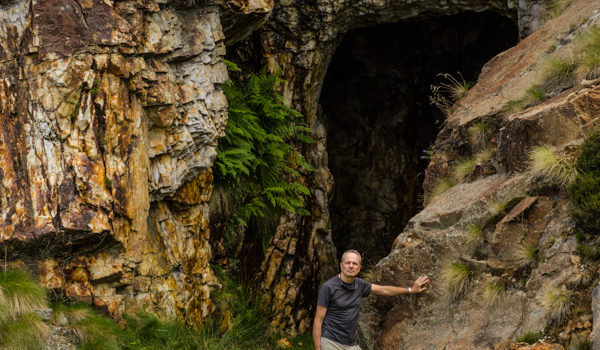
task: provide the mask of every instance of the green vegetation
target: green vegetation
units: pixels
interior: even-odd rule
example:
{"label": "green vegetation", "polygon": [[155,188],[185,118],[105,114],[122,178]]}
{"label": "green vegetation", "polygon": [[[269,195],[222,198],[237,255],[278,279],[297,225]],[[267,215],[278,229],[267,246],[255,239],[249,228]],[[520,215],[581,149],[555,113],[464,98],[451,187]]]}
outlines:
{"label": "green vegetation", "polygon": [[429,98],[431,104],[439,109],[447,116],[448,116],[452,113],[455,103],[466,95],[473,84],[464,80],[464,79],[460,73],[458,73],[459,78],[456,78],[450,74],[446,73],[438,74],[446,80],[438,85],[432,85],[430,86],[432,94]]}
{"label": "green vegetation", "polygon": [[575,71],[578,65],[574,58],[570,56],[567,57],[552,55],[542,61],[541,68],[541,72],[543,79],[543,90],[547,91],[554,87],[562,87],[567,86],[573,83],[575,78]]}
{"label": "green vegetation", "polygon": [[484,147],[487,143],[491,130],[490,126],[486,123],[481,121],[474,124],[467,129],[472,146],[473,144],[477,148]]}
{"label": "green vegetation", "polygon": [[544,88],[539,84],[534,84],[525,91],[525,95],[522,103],[527,106],[537,104],[546,101],[546,93]]}
{"label": "green vegetation", "polygon": [[517,343],[518,342],[524,342],[530,344],[534,344],[538,342],[542,336],[542,333],[536,332],[527,332],[516,338]]}
{"label": "green vegetation", "polygon": [[548,319],[552,322],[560,323],[568,318],[573,306],[573,294],[565,288],[551,288],[546,291],[542,297],[541,304],[545,311]]}
{"label": "green vegetation", "polygon": [[515,197],[511,199],[504,203],[500,202],[495,202],[490,205],[490,211],[492,215],[488,218],[482,228],[492,228],[496,226],[498,222],[518,204],[524,197],[520,197]]}
{"label": "green vegetation", "polygon": [[580,173],[568,188],[572,212],[572,216],[578,228],[587,233],[596,234],[600,234],[600,131],[595,131],[586,137],[580,148],[581,152],[576,161],[576,166]]}
{"label": "green vegetation", "polygon": [[521,99],[519,100],[512,100],[508,102],[502,107],[502,111],[506,114],[510,115],[511,114],[516,113],[525,109],[525,102]]}
{"label": "green vegetation", "polygon": [[530,169],[532,176],[541,178],[547,182],[561,187],[565,187],[575,179],[577,175],[577,170],[574,164],[564,156],[555,153],[550,146],[546,145],[534,147],[530,153],[529,160]]}
{"label": "green vegetation", "polygon": [[0,272],[0,348],[12,350],[23,349],[42,349],[44,341],[49,332],[49,326],[36,314],[36,310],[46,308],[47,303],[46,298],[46,291],[28,274],[22,271],[16,270]]}
{"label": "green vegetation", "polygon": [[470,158],[465,158],[459,161],[454,168],[452,172],[452,178],[455,183],[460,183],[464,181],[469,176],[473,173],[477,165],[476,159],[468,157]]}
{"label": "green vegetation", "polygon": [[575,350],[592,350],[593,348],[593,342],[589,340],[582,340],[575,345]]}
{"label": "green vegetation", "polygon": [[269,236],[275,228],[269,225],[262,227],[264,217],[278,217],[285,211],[308,215],[305,205],[304,197],[310,195],[308,188],[298,180],[301,171],[313,171],[312,166],[290,144],[295,141],[298,146],[314,141],[310,136],[311,130],[302,124],[302,117],[298,112],[284,104],[283,97],[276,92],[276,87],[282,80],[275,74],[266,74],[264,71],[256,75],[251,75],[247,81],[237,86],[230,81],[223,86],[229,105],[229,115],[224,138],[220,139],[217,151],[218,155],[213,166],[216,186],[224,187],[227,195],[231,197],[232,210],[227,223],[226,236],[241,227],[246,227],[255,223],[260,234]]}
{"label": "green vegetation", "polygon": [[447,297],[452,300],[456,299],[462,296],[467,289],[471,284],[472,272],[470,268],[466,263],[459,261],[454,261],[442,268],[440,284]]}
{"label": "green vegetation", "polygon": [[534,262],[537,260],[538,250],[538,246],[532,243],[522,243],[517,250],[516,255],[517,259],[525,260],[530,262]]}
{"label": "green vegetation", "polygon": [[564,11],[573,1],[574,0],[546,0],[546,16],[548,19],[552,19],[557,17],[561,15]]}
{"label": "green vegetation", "polygon": [[600,248],[584,244],[578,244],[576,250],[577,248],[577,253],[581,256],[589,260],[595,261],[600,260]]}
{"label": "green vegetation", "polygon": [[430,191],[427,202],[431,201],[431,199],[443,193],[449,189],[454,186],[454,185],[453,181],[449,178],[448,177],[444,177],[436,180]]}
{"label": "green vegetation", "polygon": [[495,307],[501,305],[505,301],[506,291],[504,287],[497,281],[494,281],[487,284],[484,289],[482,293],[482,298],[485,303],[488,307]]}
{"label": "green vegetation", "polygon": [[465,240],[466,245],[468,250],[474,253],[478,252],[485,243],[482,229],[479,225],[475,224],[470,224],[467,228]]}
{"label": "green vegetation", "polygon": [[486,162],[492,158],[492,152],[489,148],[485,148],[477,153],[474,158],[475,158],[476,163],[481,164]]}
{"label": "green vegetation", "polygon": [[600,27],[594,26],[588,29],[585,33],[578,38],[577,43],[577,47],[576,52],[578,56],[581,60],[581,65],[583,69],[591,70],[596,69],[600,66]]}

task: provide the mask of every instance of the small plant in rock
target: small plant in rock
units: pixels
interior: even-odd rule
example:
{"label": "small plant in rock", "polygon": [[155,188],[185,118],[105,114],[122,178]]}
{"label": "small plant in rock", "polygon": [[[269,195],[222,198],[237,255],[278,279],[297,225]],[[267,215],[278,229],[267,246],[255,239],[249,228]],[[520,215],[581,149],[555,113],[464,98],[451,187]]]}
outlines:
{"label": "small plant in rock", "polygon": [[538,342],[541,338],[542,337],[542,333],[538,332],[527,332],[514,339],[518,342],[524,342],[530,344],[534,344]]}
{"label": "small plant in rock", "polygon": [[555,153],[549,145],[541,145],[533,148],[529,155],[529,160],[530,170],[533,176],[540,178],[550,183],[555,184],[561,187],[565,187],[577,177],[577,170],[573,163],[564,156]]}
{"label": "small plant in rock", "polygon": [[492,158],[492,153],[491,149],[487,148],[486,148],[476,153],[476,154],[474,158],[477,164],[482,164],[486,162]]}
{"label": "small plant in rock", "polygon": [[431,93],[432,93],[429,98],[431,104],[439,109],[448,117],[453,112],[454,104],[466,95],[472,85],[470,82],[465,81],[465,80],[459,72],[458,74],[459,78],[456,78],[448,73],[438,74],[446,80],[438,85],[430,85]]}
{"label": "small plant in rock", "polygon": [[496,307],[500,305],[505,301],[506,291],[504,287],[497,281],[492,281],[487,284],[484,288],[482,294],[482,298],[485,303],[488,307]]}
{"label": "small plant in rock", "polygon": [[454,184],[451,179],[447,177],[443,177],[436,180],[430,191],[427,201],[427,202],[431,201],[431,199],[443,193],[449,189],[454,186]]}
{"label": "small plant in rock", "polygon": [[524,260],[530,262],[534,262],[537,260],[538,250],[538,246],[532,243],[525,242],[521,244],[520,244],[515,254],[515,258],[519,260]]}
{"label": "small plant in rock", "polygon": [[525,104],[523,100],[519,99],[520,100],[513,100],[509,101],[502,107],[502,111],[506,114],[508,115],[516,113],[521,111],[525,109]]}
{"label": "small plant in rock", "polygon": [[465,243],[467,248],[469,252],[475,253],[479,251],[484,246],[485,242],[482,227],[476,224],[470,224],[467,228],[465,239]]}
{"label": "small plant in rock", "polygon": [[591,27],[583,34],[578,38],[576,51],[579,58],[581,58],[581,68],[585,71],[587,79],[595,79],[600,77],[600,27],[596,26]]}
{"label": "small plant in rock", "polygon": [[477,165],[476,159],[470,157],[461,160],[455,167],[452,173],[452,177],[455,183],[460,183],[464,181],[469,176],[473,173]]}
{"label": "small plant in rock", "polygon": [[589,260],[595,261],[600,260],[600,248],[584,244],[578,244],[576,250],[579,255]]}
{"label": "small plant in rock", "polygon": [[479,148],[483,147],[487,144],[488,140],[491,130],[490,126],[484,122],[477,122],[468,128],[469,139],[474,147]]}
{"label": "small plant in rock", "polygon": [[535,84],[531,86],[525,91],[524,102],[525,105],[533,105],[538,104],[545,101],[546,99],[546,92],[543,86],[539,84]]}
{"label": "small plant in rock", "polygon": [[588,339],[578,342],[575,346],[575,350],[592,350],[593,348],[593,342],[590,340],[586,340]]}
{"label": "small plant in rock", "polygon": [[550,288],[543,294],[541,302],[542,307],[543,307],[550,322],[555,322],[560,323],[568,318],[573,306],[573,295],[570,291],[563,287],[564,288]]}
{"label": "small plant in rock", "polygon": [[56,325],[63,327],[69,334],[72,341],[81,346],[81,349],[120,349],[120,339],[124,336],[117,324],[113,321],[100,315],[89,306],[84,304],[71,304],[73,305],[58,304],[53,307],[53,312],[51,321]]}
{"label": "small plant in rock", "polygon": [[572,84],[575,79],[575,73],[577,66],[577,64],[572,56],[559,56],[553,55],[543,60],[541,64],[542,84],[544,91],[548,91],[554,88],[563,88]]}
{"label": "small plant in rock", "polygon": [[471,284],[472,274],[473,274],[470,268],[466,263],[459,261],[455,261],[446,265],[441,272],[441,285],[446,295],[450,299],[456,299],[462,296]]}
{"label": "small plant in rock", "polygon": [[546,0],[546,16],[548,19],[552,19],[557,17],[561,15],[564,11],[573,1],[574,0]]}

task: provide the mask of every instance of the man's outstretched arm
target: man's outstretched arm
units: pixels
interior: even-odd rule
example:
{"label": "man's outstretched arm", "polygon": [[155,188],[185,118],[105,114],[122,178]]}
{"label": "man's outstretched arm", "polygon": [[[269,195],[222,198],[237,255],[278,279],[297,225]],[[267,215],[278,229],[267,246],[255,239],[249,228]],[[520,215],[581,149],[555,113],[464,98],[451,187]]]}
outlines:
{"label": "man's outstretched arm", "polygon": [[321,346],[320,342],[321,338],[322,324],[324,318],[327,311],[327,308],[323,306],[317,304],[317,308],[313,324],[313,338],[315,350],[321,350]]}
{"label": "man's outstretched arm", "polygon": [[415,294],[427,290],[427,285],[430,281],[429,276],[420,276],[414,283],[410,289],[405,287],[389,286],[384,286],[372,284],[371,289],[371,293],[376,295],[391,296],[395,296],[401,294]]}

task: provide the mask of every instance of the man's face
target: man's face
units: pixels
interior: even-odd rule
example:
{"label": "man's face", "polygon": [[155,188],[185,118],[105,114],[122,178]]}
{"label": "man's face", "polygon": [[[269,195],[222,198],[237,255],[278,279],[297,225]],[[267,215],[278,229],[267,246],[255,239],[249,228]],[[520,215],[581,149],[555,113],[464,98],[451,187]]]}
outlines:
{"label": "man's face", "polygon": [[341,264],[340,262],[340,267],[342,274],[348,277],[356,277],[360,271],[361,267],[360,261],[360,257],[356,254],[351,252],[347,252],[343,257]]}

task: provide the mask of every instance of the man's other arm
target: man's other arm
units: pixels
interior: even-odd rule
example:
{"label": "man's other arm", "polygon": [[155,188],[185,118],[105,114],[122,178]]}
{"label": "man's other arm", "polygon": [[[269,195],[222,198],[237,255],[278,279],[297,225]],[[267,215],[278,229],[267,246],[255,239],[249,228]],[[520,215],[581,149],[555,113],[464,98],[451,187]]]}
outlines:
{"label": "man's other arm", "polygon": [[320,344],[322,329],[322,323],[327,311],[327,308],[321,305],[317,305],[317,308],[314,320],[313,327],[313,338],[315,350],[321,350],[321,344]]}
{"label": "man's other arm", "polygon": [[[371,293],[377,295],[390,296],[394,296],[402,294],[409,294],[409,289],[405,287],[389,286],[383,286],[375,284],[371,284]],[[414,283],[411,288],[410,294],[415,294],[427,290],[427,285],[430,281],[429,277],[425,276],[420,276]]]}

